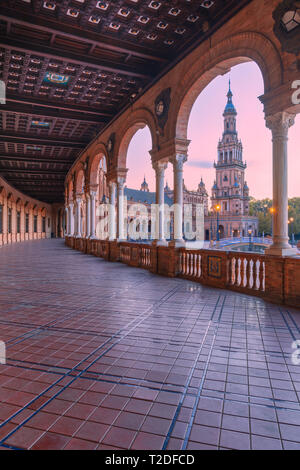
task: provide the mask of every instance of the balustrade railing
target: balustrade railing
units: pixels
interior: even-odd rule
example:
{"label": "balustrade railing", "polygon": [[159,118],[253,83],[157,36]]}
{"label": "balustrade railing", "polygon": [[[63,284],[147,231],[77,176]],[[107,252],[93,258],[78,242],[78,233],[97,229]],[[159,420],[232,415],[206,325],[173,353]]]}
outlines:
{"label": "balustrade railing", "polygon": [[262,292],[265,292],[265,259],[263,255],[232,253],[228,253],[228,284],[230,288],[235,288],[239,290],[243,289]]}
{"label": "balustrade railing", "polygon": [[119,261],[133,267],[140,267],[162,275],[173,277],[177,276],[206,285],[213,287],[230,289],[238,292],[255,295],[279,302],[300,307],[300,257],[290,258],[274,257],[264,254],[203,249],[195,250],[181,248],[175,250],[171,247],[159,247],[155,245],[125,242],[90,240],[85,241],[71,237],[66,237],[66,244],[71,247],[112,261]]}
{"label": "balustrade railing", "polygon": [[179,256],[179,275],[193,279],[198,280],[201,278],[202,270],[202,262],[201,251],[187,250],[181,250]]}

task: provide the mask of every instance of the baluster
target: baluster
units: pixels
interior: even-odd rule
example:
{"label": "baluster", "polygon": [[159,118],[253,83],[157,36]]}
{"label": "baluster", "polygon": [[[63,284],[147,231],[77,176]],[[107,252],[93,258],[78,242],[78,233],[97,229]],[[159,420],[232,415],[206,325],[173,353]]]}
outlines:
{"label": "baluster", "polygon": [[240,286],[243,287],[245,286],[245,276],[246,272],[245,263],[246,262],[248,261],[244,258],[242,258],[241,261],[241,282]]}
{"label": "baluster", "polygon": [[252,270],[252,261],[249,257],[248,259],[246,259],[246,279],[245,287],[249,289],[253,288],[252,287],[252,276],[251,278]]}
{"label": "baluster", "polygon": [[187,275],[188,271],[188,254],[189,253],[185,252],[185,270],[184,274]]}
{"label": "baluster", "polygon": [[197,277],[200,278],[201,276],[201,256],[199,253],[197,256]]}
{"label": "baluster", "polygon": [[233,256],[229,261],[229,281],[230,285],[234,285],[235,283],[235,270],[236,260]]}
{"label": "baluster", "polygon": [[190,276],[193,276],[194,272],[194,253],[191,253],[190,256],[190,268],[189,272]]}
{"label": "baluster", "polygon": [[259,289],[258,284],[258,272],[259,274],[258,265],[258,261],[256,258],[253,263],[253,288],[254,290],[258,290]]}
{"label": "baluster", "polygon": [[239,277],[240,273],[240,268],[239,263],[240,265],[240,260],[241,259],[237,258],[235,260],[235,285],[238,286],[240,285],[240,281]]}
{"label": "baluster", "polygon": [[262,289],[260,290],[265,291],[265,262],[262,262]]}

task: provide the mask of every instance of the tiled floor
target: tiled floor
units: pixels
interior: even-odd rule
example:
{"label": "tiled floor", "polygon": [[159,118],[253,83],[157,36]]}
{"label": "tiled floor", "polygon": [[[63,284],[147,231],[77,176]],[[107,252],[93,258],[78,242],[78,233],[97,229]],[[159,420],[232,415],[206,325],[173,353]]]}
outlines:
{"label": "tiled floor", "polygon": [[6,246],[0,249],[0,339],[7,344],[7,364],[0,367],[0,449],[7,449],[224,449],[300,449],[300,366],[293,365],[291,358],[293,341],[300,339],[300,311],[264,303],[259,299],[224,291],[210,289],[184,280],[163,278],[118,263],[114,264],[66,248],[61,240],[46,240]]}

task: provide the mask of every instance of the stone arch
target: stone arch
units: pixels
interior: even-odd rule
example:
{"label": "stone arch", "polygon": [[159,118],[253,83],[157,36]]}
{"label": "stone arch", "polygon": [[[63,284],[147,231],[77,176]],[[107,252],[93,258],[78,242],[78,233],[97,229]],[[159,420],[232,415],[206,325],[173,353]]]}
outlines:
{"label": "stone arch", "polygon": [[126,164],[128,148],[131,141],[133,137],[138,130],[142,129],[147,126],[150,130],[152,141],[152,149],[157,148],[158,146],[158,134],[156,121],[153,113],[146,108],[140,108],[130,114],[130,118],[126,120],[125,125],[118,131],[115,152],[116,157],[117,155],[117,164],[118,168],[126,168]]}
{"label": "stone arch", "polygon": [[200,94],[209,83],[220,74],[224,74],[227,70],[236,65],[250,61],[254,61],[259,67],[263,77],[265,93],[280,86],[283,81],[283,67],[280,55],[273,43],[266,37],[260,33],[252,32],[245,32],[236,34],[219,43],[210,49],[206,54],[200,53],[192,66],[178,85],[178,90],[183,90],[175,99],[173,106],[175,106],[173,112],[176,120],[171,123],[173,135],[179,138],[186,139],[189,118],[193,105]]}
{"label": "stone arch", "polygon": [[72,179],[70,179],[70,180],[67,184],[67,193],[68,201],[69,203],[73,201],[73,196],[74,188]]}
{"label": "stone arch", "polygon": [[75,184],[76,194],[80,194],[84,193],[85,177],[84,171],[85,170],[81,169],[76,173]]}
{"label": "stone arch", "polygon": [[99,169],[101,162],[105,162],[103,165],[105,166],[106,170],[105,172],[107,172],[108,164],[108,157],[106,149],[104,144],[98,144],[95,149],[94,156],[90,158],[90,162],[88,174],[88,183],[91,185],[98,185],[99,181],[98,180],[99,173]]}

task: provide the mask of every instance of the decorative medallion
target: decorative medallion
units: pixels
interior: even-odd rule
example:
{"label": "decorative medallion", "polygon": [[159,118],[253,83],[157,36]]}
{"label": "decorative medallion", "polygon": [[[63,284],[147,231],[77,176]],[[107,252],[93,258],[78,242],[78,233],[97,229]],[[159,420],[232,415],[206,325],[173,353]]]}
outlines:
{"label": "decorative medallion", "polygon": [[107,149],[110,155],[111,155],[114,149],[115,139],[115,133],[112,133],[107,143]]}
{"label": "decorative medallion", "polygon": [[67,85],[68,81],[69,83],[70,76],[66,75],[49,72],[46,72],[44,79],[44,82],[47,82],[52,83],[58,85]]}
{"label": "decorative medallion", "polygon": [[208,276],[216,278],[221,278],[221,269],[222,259],[219,257],[212,256],[208,256]]}
{"label": "decorative medallion", "polygon": [[171,88],[168,88],[163,91],[157,98],[155,102],[155,113],[157,117],[159,126],[162,130],[164,128],[168,118],[169,109],[171,101]]}
{"label": "decorative medallion", "polygon": [[300,0],[285,0],[281,3],[280,3],[273,13],[273,17],[275,22],[273,30],[275,34],[279,40],[281,44],[283,51],[291,53],[297,55],[300,53]]}
{"label": "decorative medallion", "polygon": [[44,121],[32,120],[31,124],[33,127],[44,128],[49,128],[50,124],[49,122]]}

